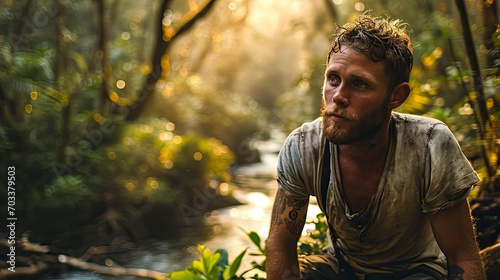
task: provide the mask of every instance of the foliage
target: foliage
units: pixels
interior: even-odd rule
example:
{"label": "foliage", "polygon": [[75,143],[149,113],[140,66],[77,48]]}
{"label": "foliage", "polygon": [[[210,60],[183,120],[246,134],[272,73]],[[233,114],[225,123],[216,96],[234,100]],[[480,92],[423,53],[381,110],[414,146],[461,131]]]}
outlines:
{"label": "foliage", "polygon": [[319,253],[321,249],[327,246],[329,242],[328,235],[328,230],[329,228],[324,213],[319,213],[314,220],[309,223],[314,225],[314,229],[306,231],[306,234],[301,236],[299,240],[298,247],[298,255],[311,255]]}
{"label": "foliage", "polygon": [[219,139],[232,150],[235,155],[235,163],[241,163],[258,162],[259,156],[248,146],[251,140],[257,138],[265,138],[268,121],[266,112],[251,98],[242,96],[238,93],[228,92],[217,92],[217,89],[205,88],[199,88],[205,82],[199,75],[193,74],[186,79],[172,73],[172,81],[168,83],[162,95],[157,97],[158,104],[162,104],[162,108],[156,108],[156,115],[163,117],[175,122],[180,132],[197,134],[201,136]]}
{"label": "foliage", "polygon": [[[150,119],[152,120],[133,123],[125,125],[117,142],[103,147],[97,152],[90,155],[88,163],[78,169],[85,174],[96,174],[90,179],[96,191],[105,188],[110,188],[110,183],[114,184],[116,193],[121,193],[137,200],[153,200],[164,203],[172,203],[179,199],[178,195],[183,191],[176,186],[182,186],[186,189],[190,189],[207,184],[209,180],[226,181],[230,178],[226,168],[232,163],[232,152],[218,140],[211,138],[206,139],[190,135],[179,135],[175,133],[175,124],[164,119]],[[105,178],[114,178],[111,182]],[[184,176],[187,172],[191,176]]]}
{"label": "foliage", "polygon": [[58,177],[54,180],[45,189],[45,196],[47,200],[52,202],[51,206],[56,207],[66,208],[70,208],[70,209],[82,204],[84,200],[89,198],[89,191],[84,184],[83,180],[81,178],[70,175],[66,175],[64,176]]}
{"label": "foliage", "polygon": [[223,249],[219,249],[213,253],[204,245],[198,245],[197,250],[200,256],[200,260],[194,260],[185,270],[172,272],[168,274],[168,277],[173,280],[201,280],[205,279],[210,280],[217,280],[221,279],[225,280],[234,279],[244,279],[240,276],[237,276],[236,273],[247,250],[242,251],[233,261],[231,264],[229,264],[227,251]]}
{"label": "foliage", "polygon": [[[266,272],[266,258],[265,260],[266,253],[266,249],[265,244],[266,243],[262,244],[262,240],[260,236],[256,232],[252,231],[248,232],[244,231],[247,235],[247,236],[256,247],[257,247],[258,251],[257,253],[250,253],[251,256],[264,257],[263,261],[258,262],[254,260],[251,263],[251,268],[247,270],[241,274],[242,276],[246,274],[251,271],[255,270],[263,272]],[[259,273],[255,273],[250,279],[254,279],[259,280],[265,279],[260,276]]]}
{"label": "foliage", "polygon": [[[180,280],[203,279],[213,280],[226,279],[245,279],[266,280],[260,273],[256,273],[250,277],[243,277],[248,273],[255,270],[266,273],[266,247],[260,235],[254,231],[247,232],[243,230],[252,243],[257,249],[258,253],[250,253],[251,256],[264,257],[262,261],[258,262],[254,260],[251,263],[251,268],[243,272],[238,277],[236,274],[244,255],[248,249],[243,250],[235,259],[230,266],[227,261],[227,251],[223,249],[219,249],[212,254],[210,250],[206,248],[206,245],[198,245],[197,249],[200,256],[200,260],[194,260],[186,269],[169,273],[168,277],[173,280]],[[305,234],[301,236],[297,245],[297,251],[299,255],[313,255],[319,253],[321,249],[328,245],[327,231],[328,227],[324,213],[319,213],[314,220],[306,222],[314,225],[314,229],[308,230]]]}
{"label": "foliage", "polygon": [[[150,30],[155,24],[153,14],[156,10],[144,9],[139,2],[116,1],[109,11],[92,2],[78,3],[74,1],[53,2],[41,1],[6,2],[0,21],[6,26],[0,32],[0,167],[15,166],[19,172],[17,196],[24,198],[18,201],[19,214],[28,225],[42,224],[57,219],[45,213],[73,213],[85,208],[95,211],[82,211],[63,227],[75,227],[95,218],[96,213],[105,207],[120,212],[121,220],[140,221],[142,215],[156,205],[174,208],[192,195],[192,190],[209,186],[216,190],[221,182],[231,180],[227,170],[234,160],[233,152],[215,135],[210,137],[193,129],[181,129],[169,120],[146,114],[139,121],[126,122],[127,106],[138,100],[146,76],[154,70],[147,62],[152,44],[143,43],[155,40]],[[251,133],[245,133],[237,140],[243,142],[258,129],[241,121],[234,126],[250,129]],[[210,121],[210,114],[204,114],[204,129],[211,130],[220,120]],[[63,229],[55,226],[37,228],[55,233]],[[174,8],[179,10],[192,9],[186,5],[176,3]],[[182,13],[176,12],[176,19],[182,18]],[[114,12],[117,16],[110,22],[109,18]],[[1,188],[0,195],[6,195],[6,190]],[[128,4],[142,7],[130,9]],[[121,6],[129,8],[120,13]],[[123,25],[130,30],[123,31]],[[193,114],[198,115],[195,108]]]}

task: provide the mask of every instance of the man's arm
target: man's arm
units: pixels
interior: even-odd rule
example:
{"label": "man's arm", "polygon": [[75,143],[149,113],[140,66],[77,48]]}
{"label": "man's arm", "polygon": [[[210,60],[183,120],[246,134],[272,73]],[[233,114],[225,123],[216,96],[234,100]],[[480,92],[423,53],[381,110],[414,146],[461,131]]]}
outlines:
{"label": "man's arm", "polygon": [[297,250],[297,243],[303,229],[305,222],[309,200],[309,198],[302,200],[296,200],[286,196],[282,190],[278,189],[275,199],[271,219],[270,230],[267,242],[267,248],[266,271],[268,280],[285,279],[300,279],[300,274],[298,265]]}
{"label": "man's arm", "polygon": [[485,280],[485,272],[480,258],[475,236],[475,232],[469,206],[467,199],[465,199],[449,209],[446,209],[434,215],[430,216],[431,225],[436,239],[441,249],[447,258],[448,268],[448,279],[459,280],[459,279],[474,280]]}

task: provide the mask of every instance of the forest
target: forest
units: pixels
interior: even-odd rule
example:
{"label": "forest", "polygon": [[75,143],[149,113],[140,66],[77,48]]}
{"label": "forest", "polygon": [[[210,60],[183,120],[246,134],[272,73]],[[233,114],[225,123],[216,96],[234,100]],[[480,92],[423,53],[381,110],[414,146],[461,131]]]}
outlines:
{"label": "forest", "polygon": [[[111,253],[127,254],[141,241],[171,235],[182,236],[182,228],[197,234],[195,224],[203,224],[212,211],[243,203],[236,195],[241,188],[233,171],[240,167],[262,162],[262,152],[257,144],[275,139],[278,133],[286,135],[298,126],[319,116],[326,54],[336,27],[367,11],[374,15],[401,19],[409,24],[414,48],[414,65],[410,82],[412,91],[408,101],[397,111],[436,118],[448,124],[482,181],[470,193],[472,212],[476,220],[479,246],[488,269],[488,279],[500,274],[500,195],[499,162],[500,148],[498,119],[500,115],[500,4],[494,0],[431,0],[413,1],[391,0],[185,0],[0,0],[0,171],[0,199],[1,209],[0,253],[8,259],[0,265],[0,278],[38,277],[45,274],[73,269],[93,271],[101,274],[166,279],[265,279],[262,262],[247,265],[261,272],[243,275],[238,269],[245,260],[243,253],[228,258],[225,248],[208,248],[202,244],[193,249],[202,258],[196,263],[212,262],[222,265],[198,270],[198,276],[160,271],[150,268],[125,268],[113,265]],[[265,236],[245,227],[246,235],[261,256],[266,251],[262,244]],[[320,232],[325,226],[319,216],[313,223]],[[9,258],[14,260],[16,273],[9,270]],[[310,244],[325,240],[316,234]]]}

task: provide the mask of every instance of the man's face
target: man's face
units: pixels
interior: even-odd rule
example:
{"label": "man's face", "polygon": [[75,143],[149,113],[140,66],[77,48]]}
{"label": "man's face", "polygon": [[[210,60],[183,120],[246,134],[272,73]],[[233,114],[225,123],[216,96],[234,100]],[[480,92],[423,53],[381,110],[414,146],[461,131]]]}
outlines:
{"label": "man's face", "polygon": [[328,140],[336,144],[349,144],[359,141],[368,140],[378,132],[385,121],[388,121],[391,110],[389,106],[389,95],[387,91],[388,78],[385,74],[382,62],[374,62],[365,55],[351,48],[343,47],[340,52],[332,54],[326,69],[321,112],[323,121],[322,128]]}

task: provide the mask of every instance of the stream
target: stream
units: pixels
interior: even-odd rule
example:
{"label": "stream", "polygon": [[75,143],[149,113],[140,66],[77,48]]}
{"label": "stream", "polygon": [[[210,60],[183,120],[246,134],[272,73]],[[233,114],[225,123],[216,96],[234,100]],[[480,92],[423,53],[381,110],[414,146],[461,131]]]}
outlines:
{"label": "stream", "polygon": [[[174,236],[165,236],[164,238],[139,242],[136,249],[122,256],[119,265],[130,268],[143,268],[166,273],[183,269],[199,256],[196,249],[198,244],[205,244],[213,251],[220,248],[228,251],[230,263],[239,253],[248,248],[238,273],[251,268],[251,261],[254,260],[260,263],[264,257],[250,256],[250,253],[258,253],[257,249],[244,232],[256,231],[264,241],[267,237],[273,201],[277,186],[275,179],[277,155],[284,138],[269,141],[256,143],[261,154],[261,162],[235,167],[233,171],[235,188],[233,196],[243,204],[212,211],[203,224],[175,230],[179,233]],[[39,278],[43,280],[73,279],[86,280],[107,279],[111,280],[118,278],[102,275],[94,272],[75,270],[69,270],[46,274]],[[316,205],[310,205],[308,212],[308,217],[313,219],[320,210]],[[245,275],[249,276],[259,272],[256,270]],[[136,279],[131,276],[119,279]]]}

